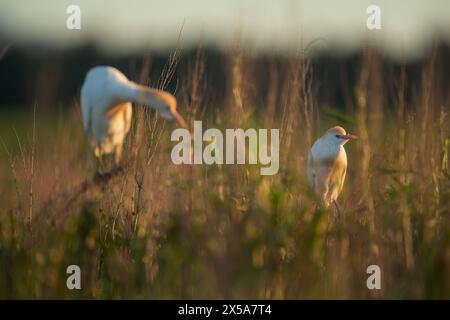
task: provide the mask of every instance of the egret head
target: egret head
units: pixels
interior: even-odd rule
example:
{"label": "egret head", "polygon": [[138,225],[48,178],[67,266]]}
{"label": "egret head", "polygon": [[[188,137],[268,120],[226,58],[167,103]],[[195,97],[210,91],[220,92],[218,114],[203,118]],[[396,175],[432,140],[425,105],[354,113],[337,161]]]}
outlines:
{"label": "egret head", "polygon": [[179,125],[184,128],[187,128],[187,125],[182,116],[176,111],[177,103],[176,98],[172,95],[168,93],[164,92],[164,95],[161,97],[158,109],[162,117],[167,120],[176,120]]}
{"label": "egret head", "polygon": [[324,136],[326,140],[330,141],[330,143],[338,145],[343,145],[348,142],[348,141],[353,139],[357,139],[357,136],[351,134],[347,134],[344,128],[343,128],[339,126],[335,126],[335,127],[328,129]]}

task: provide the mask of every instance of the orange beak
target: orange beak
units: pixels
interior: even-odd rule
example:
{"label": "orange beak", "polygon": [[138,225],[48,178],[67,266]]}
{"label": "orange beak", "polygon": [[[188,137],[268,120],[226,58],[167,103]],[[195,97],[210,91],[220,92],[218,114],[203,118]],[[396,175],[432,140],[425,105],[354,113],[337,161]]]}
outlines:
{"label": "orange beak", "polygon": [[352,140],[357,139],[359,138],[355,135],[349,134],[345,135],[341,135],[340,138],[346,140]]}
{"label": "orange beak", "polygon": [[183,128],[188,129],[188,127],[183,117],[174,109],[170,111],[173,117],[179,125]]}

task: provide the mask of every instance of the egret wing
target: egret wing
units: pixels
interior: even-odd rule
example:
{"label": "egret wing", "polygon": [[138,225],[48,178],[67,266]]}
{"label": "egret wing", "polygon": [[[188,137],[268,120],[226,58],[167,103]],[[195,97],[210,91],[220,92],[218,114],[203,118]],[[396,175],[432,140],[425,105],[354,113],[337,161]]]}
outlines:
{"label": "egret wing", "polygon": [[341,152],[334,162],[333,168],[330,172],[329,188],[330,196],[330,200],[336,200],[343,188],[346,172],[347,163],[345,151],[341,151]]}

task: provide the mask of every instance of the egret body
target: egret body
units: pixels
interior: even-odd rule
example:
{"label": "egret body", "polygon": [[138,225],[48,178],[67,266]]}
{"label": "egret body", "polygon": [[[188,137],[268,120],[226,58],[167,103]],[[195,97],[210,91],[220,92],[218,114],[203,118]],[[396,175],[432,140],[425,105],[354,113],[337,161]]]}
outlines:
{"label": "egret body", "polygon": [[162,117],[168,120],[174,119],[183,127],[187,127],[184,120],[176,110],[176,99],[171,93],[140,85],[129,80],[125,75],[115,68],[108,66],[97,66],[88,71],[81,89],[81,108],[83,120],[83,125],[91,146],[97,159],[97,172],[99,173],[102,155],[113,153],[116,167],[118,166],[121,158],[124,140],[131,127],[132,109],[132,103],[139,103],[156,109]]}
{"label": "egret body", "polygon": [[324,135],[315,141],[309,153],[307,163],[307,173],[309,188],[319,197],[321,204],[325,207],[329,207],[331,203],[335,203],[343,187],[347,168],[347,156],[343,145],[352,139],[356,139],[357,137],[347,133],[342,127],[336,126],[326,131]]}

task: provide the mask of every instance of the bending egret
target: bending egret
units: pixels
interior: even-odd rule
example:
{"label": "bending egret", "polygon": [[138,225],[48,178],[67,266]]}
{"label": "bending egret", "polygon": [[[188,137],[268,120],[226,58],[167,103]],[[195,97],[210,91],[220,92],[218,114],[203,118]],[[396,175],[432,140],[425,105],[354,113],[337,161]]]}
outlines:
{"label": "bending egret", "polygon": [[315,141],[309,153],[307,163],[307,173],[309,186],[316,194],[320,199],[322,205],[328,208],[333,202],[339,212],[336,201],[343,187],[346,173],[347,163],[347,156],[343,145],[352,139],[356,139],[356,136],[349,134],[341,127],[337,126],[328,129],[324,135]]}
{"label": "bending egret", "polygon": [[171,93],[140,85],[128,80],[126,76],[115,68],[108,66],[98,66],[89,70],[81,90],[81,106],[84,128],[88,136],[89,141],[97,159],[97,174],[102,175],[100,168],[102,155],[113,153],[115,166],[118,167],[121,157],[124,140],[131,126],[132,108],[132,102],[146,105],[158,110],[162,117],[168,120],[174,119],[184,128],[188,127],[183,118],[176,110],[176,99]]}

